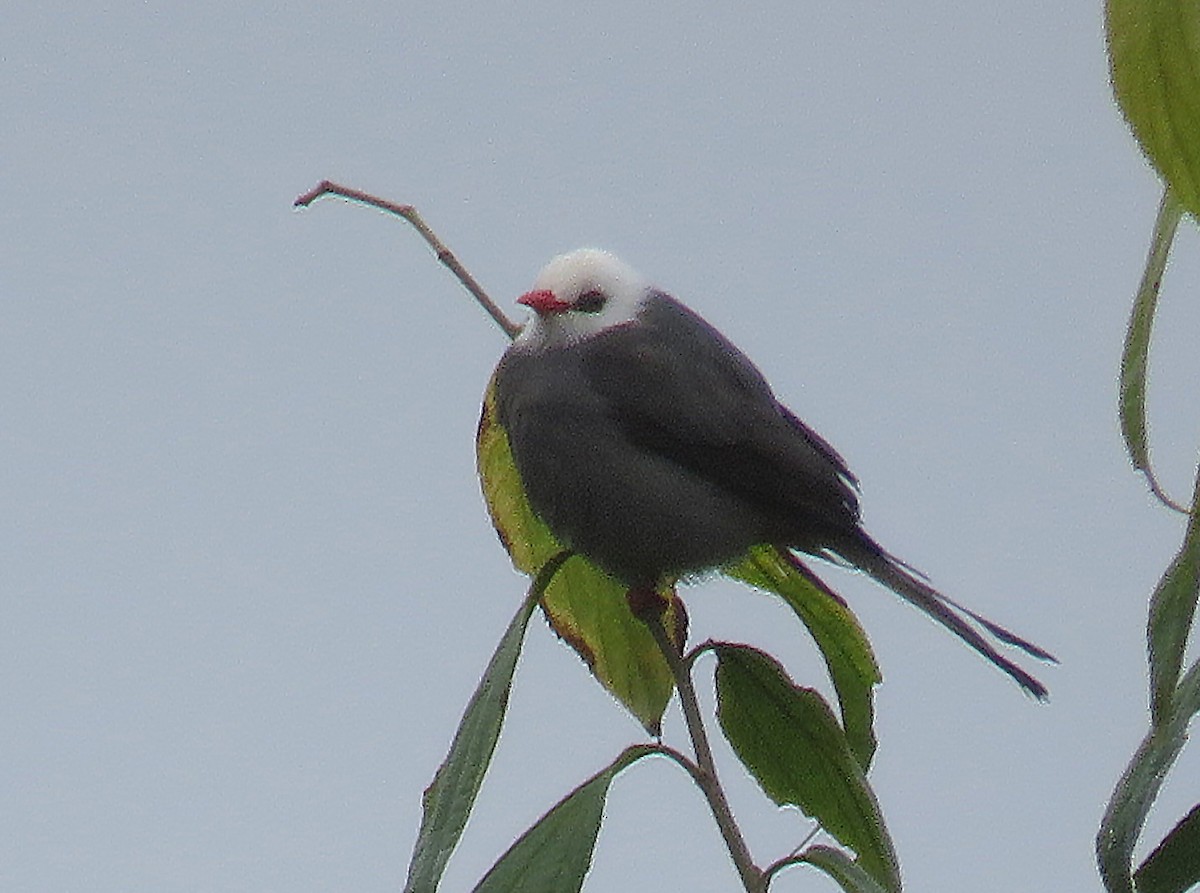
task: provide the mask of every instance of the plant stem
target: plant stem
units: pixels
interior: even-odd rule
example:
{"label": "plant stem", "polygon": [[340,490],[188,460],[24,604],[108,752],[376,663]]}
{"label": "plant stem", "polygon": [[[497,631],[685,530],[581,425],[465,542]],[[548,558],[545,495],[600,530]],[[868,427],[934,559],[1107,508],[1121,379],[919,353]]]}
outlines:
{"label": "plant stem", "polygon": [[642,616],[662,652],[672,673],[679,696],[687,728],[695,750],[698,771],[692,774],[705,797],[747,893],[764,893],[767,878],[755,864],[735,819],[717,775],[715,763],[700,712],[697,696],[688,670],[676,645],[667,633],[660,616]]}
{"label": "plant stem", "polygon": [[434,251],[439,261],[445,265],[511,339],[520,331],[521,326],[509,319],[450,250],[424,221],[412,205],[399,204],[350,187],[346,187],[324,179],[314,188],[298,197],[294,202],[294,207],[306,207],[318,198],[328,194],[359,202],[401,217],[414,227],[425,241]]}

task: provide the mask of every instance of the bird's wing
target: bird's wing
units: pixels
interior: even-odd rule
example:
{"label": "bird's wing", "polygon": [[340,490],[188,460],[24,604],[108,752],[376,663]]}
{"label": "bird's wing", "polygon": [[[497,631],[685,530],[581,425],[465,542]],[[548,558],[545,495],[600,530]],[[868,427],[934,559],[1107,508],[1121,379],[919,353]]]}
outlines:
{"label": "bird's wing", "polygon": [[588,385],[604,402],[609,416],[631,443],[665,458],[743,498],[779,521],[781,536],[789,524],[819,537],[827,530],[840,531],[857,524],[858,512],[853,475],[833,448],[779,404],[761,373],[736,347],[694,313],[666,295],[656,295],[649,300],[638,321],[577,344]]}

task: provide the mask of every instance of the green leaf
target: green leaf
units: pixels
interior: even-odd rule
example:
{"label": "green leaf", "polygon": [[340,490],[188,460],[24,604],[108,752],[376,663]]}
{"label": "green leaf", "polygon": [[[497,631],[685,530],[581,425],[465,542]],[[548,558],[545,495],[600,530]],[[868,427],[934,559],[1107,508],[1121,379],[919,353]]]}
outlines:
{"label": "green leaf", "polygon": [[818,845],[809,848],[794,861],[798,863],[808,863],[820,869],[839,884],[845,893],[886,893],[885,888],[880,885],[844,852],[827,846]]}
{"label": "green leaf", "polygon": [[1115,96],[1140,146],[1180,201],[1193,213],[1200,213],[1200,6],[1192,0],[1107,0],[1106,21],[1111,79]]}
{"label": "green leaf", "polygon": [[1180,821],[1137,870],[1135,877],[1138,893],[1182,893],[1200,882],[1200,803]]}
{"label": "green leaf", "polygon": [[1096,843],[1100,872],[1108,893],[1133,893],[1132,854],[1150,808],[1166,776],[1186,741],[1189,724],[1193,716],[1200,712],[1200,661],[1196,661],[1184,676],[1177,689],[1169,722],[1164,727],[1152,728],[1134,755],[1115,789],[1101,824]]}
{"label": "green leaf", "polygon": [[873,728],[873,687],[881,681],[881,675],[866,634],[847,606],[813,577],[805,577],[798,564],[789,560],[773,547],[760,546],[753,549],[742,561],[725,569],[726,574],[781,597],[794,611],[811,634],[824,659],[837,693],[845,735],[864,772],[869,768],[876,744]]}
{"label": "green leaf", "polygon": [[1200,590],[1200,476],[1198,472],[1191,516],[1181,549],[1165,573],[1151,600],[1148,634],[1150,657],[1152,726],[1116,786],[1095,841],[1100,872],[1108,893],[1133,893],[1132,856],[1147,815],[1166,776],[1186,741],[1189,722],[1200,709],[1200,661],[1196,662],[1180,680],[1182,661]]}
{"label": "green leaf", "polygon": [[438,885],[446,864],[462,833],[494,751],[498,739],[525,630],[540,593],[568,555],[563,552],[547,564],[546,571],[531,585],[529,593],[501,639],[464,713],[448,754],[423,796],[423,817],[410,865],[404,893],[431,893]]}
{"label": "green leaf", "polygon": [[[625,588],[582,557],[577,555],[553,578],[542,600],[543,610],[554,631],[584,659],[595,678],[629,710],[651,734],[658,735],[662,716],[675,686],[668,666],[645,625],[634,617],[627,606]],[[477,463],[486,502],[495,527],[517,570],[532,575],[563,548],[529,505],[504,431],[496,422],[494,379],[487,388],[477,436]],[[663,619],[668,631],[680,642],[686,637],[686,613],[681,601],[673,590],[662,593],[671,603]]]}
{"label": "green leaf", "polygon": [[1163,726],[1170,720],[1184,655],[1200,592],[1200,472],[1198,470],[1191,513],[1181,548],[1162,577],[1151,598],[1148,625],[1148,639],[1151,685],[1151,710],[1155,726]]}
{"label": "green leaf", "polygon": [[[1170,249],[1183,209],[1168,187],[1164,192],[1158,213],[1145,269],[1139,286],[1128,327],[1121,363],[1120,386],[1120,416],[1122,433],[1131,461],[1139,471],[1152,475],[1146,434],[1146,402],[1148,355],[1158,296]],[[1151,475],[1151,484],[1157,488]]]}
{"label": "green leaf", "polygon": [[613,778],[626,767],[642,757],[654,752],[653,747],[635,746],[627,749],[610,765],[571,792],[522,835],[494,865],[475,888],[475,893],[569,893],[580,890],[590,865],[603,814],[606,796]]}
{"label": "green leaf", "polygon": [[857,854],[858,864],[886,890],[900,890],[899,870],[893,847],[874,795],[838,721],[822,697],[816,691],[795,686],[777,661],[760,651],[743,645],[719,644],[713,647],[718,657],[716,680],[719,724],[735,752],[766,793],[778,805],[796,805],[820,823],[823,829]]}
{"label": "green leaf", "polygon": [[1173,712],[1176,721],[1187,722],[1200,711],[1200,660],[1197,660],[1186,673],[1176,692],[1176,705]]}

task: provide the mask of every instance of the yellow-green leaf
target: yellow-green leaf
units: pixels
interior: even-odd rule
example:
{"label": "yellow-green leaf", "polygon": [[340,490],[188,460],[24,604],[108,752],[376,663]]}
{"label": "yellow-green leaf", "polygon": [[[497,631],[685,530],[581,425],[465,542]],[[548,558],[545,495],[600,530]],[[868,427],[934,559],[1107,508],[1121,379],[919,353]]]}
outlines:
{"label": "yellow-green leaf", "polygon": [[1200,5],[1193,0],[1107,0],[1106,25],[1111,76],[1114,93],[1126,119],[1144,152],[1181,202],[1192,214],[1200,213]]}

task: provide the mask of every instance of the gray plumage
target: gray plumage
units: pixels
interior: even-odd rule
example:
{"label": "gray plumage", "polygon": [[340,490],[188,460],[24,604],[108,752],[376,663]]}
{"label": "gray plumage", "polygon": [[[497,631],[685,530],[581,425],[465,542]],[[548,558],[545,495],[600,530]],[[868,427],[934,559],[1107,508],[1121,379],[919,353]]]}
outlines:
{"label": "gray plumage", "polygon": [[635,272],[610,255],[589,248],[554,259],[523,299],[536,313],[498,365],[496,381],[497,410],[530,503],[557,538],[630,588],[649,588],[671,579],[719,567],[763,543],[843,561],[864,571],[937,619],[1039,698],[1047,693],[1041,683],[1003,656],[957,610],[1006,643],[1048,660],[1050,655],[941,595],[891,556],[861,529],[855,478],[834,449],[779,403],[759,370],[711,325],[673,298],[649,286]]}

